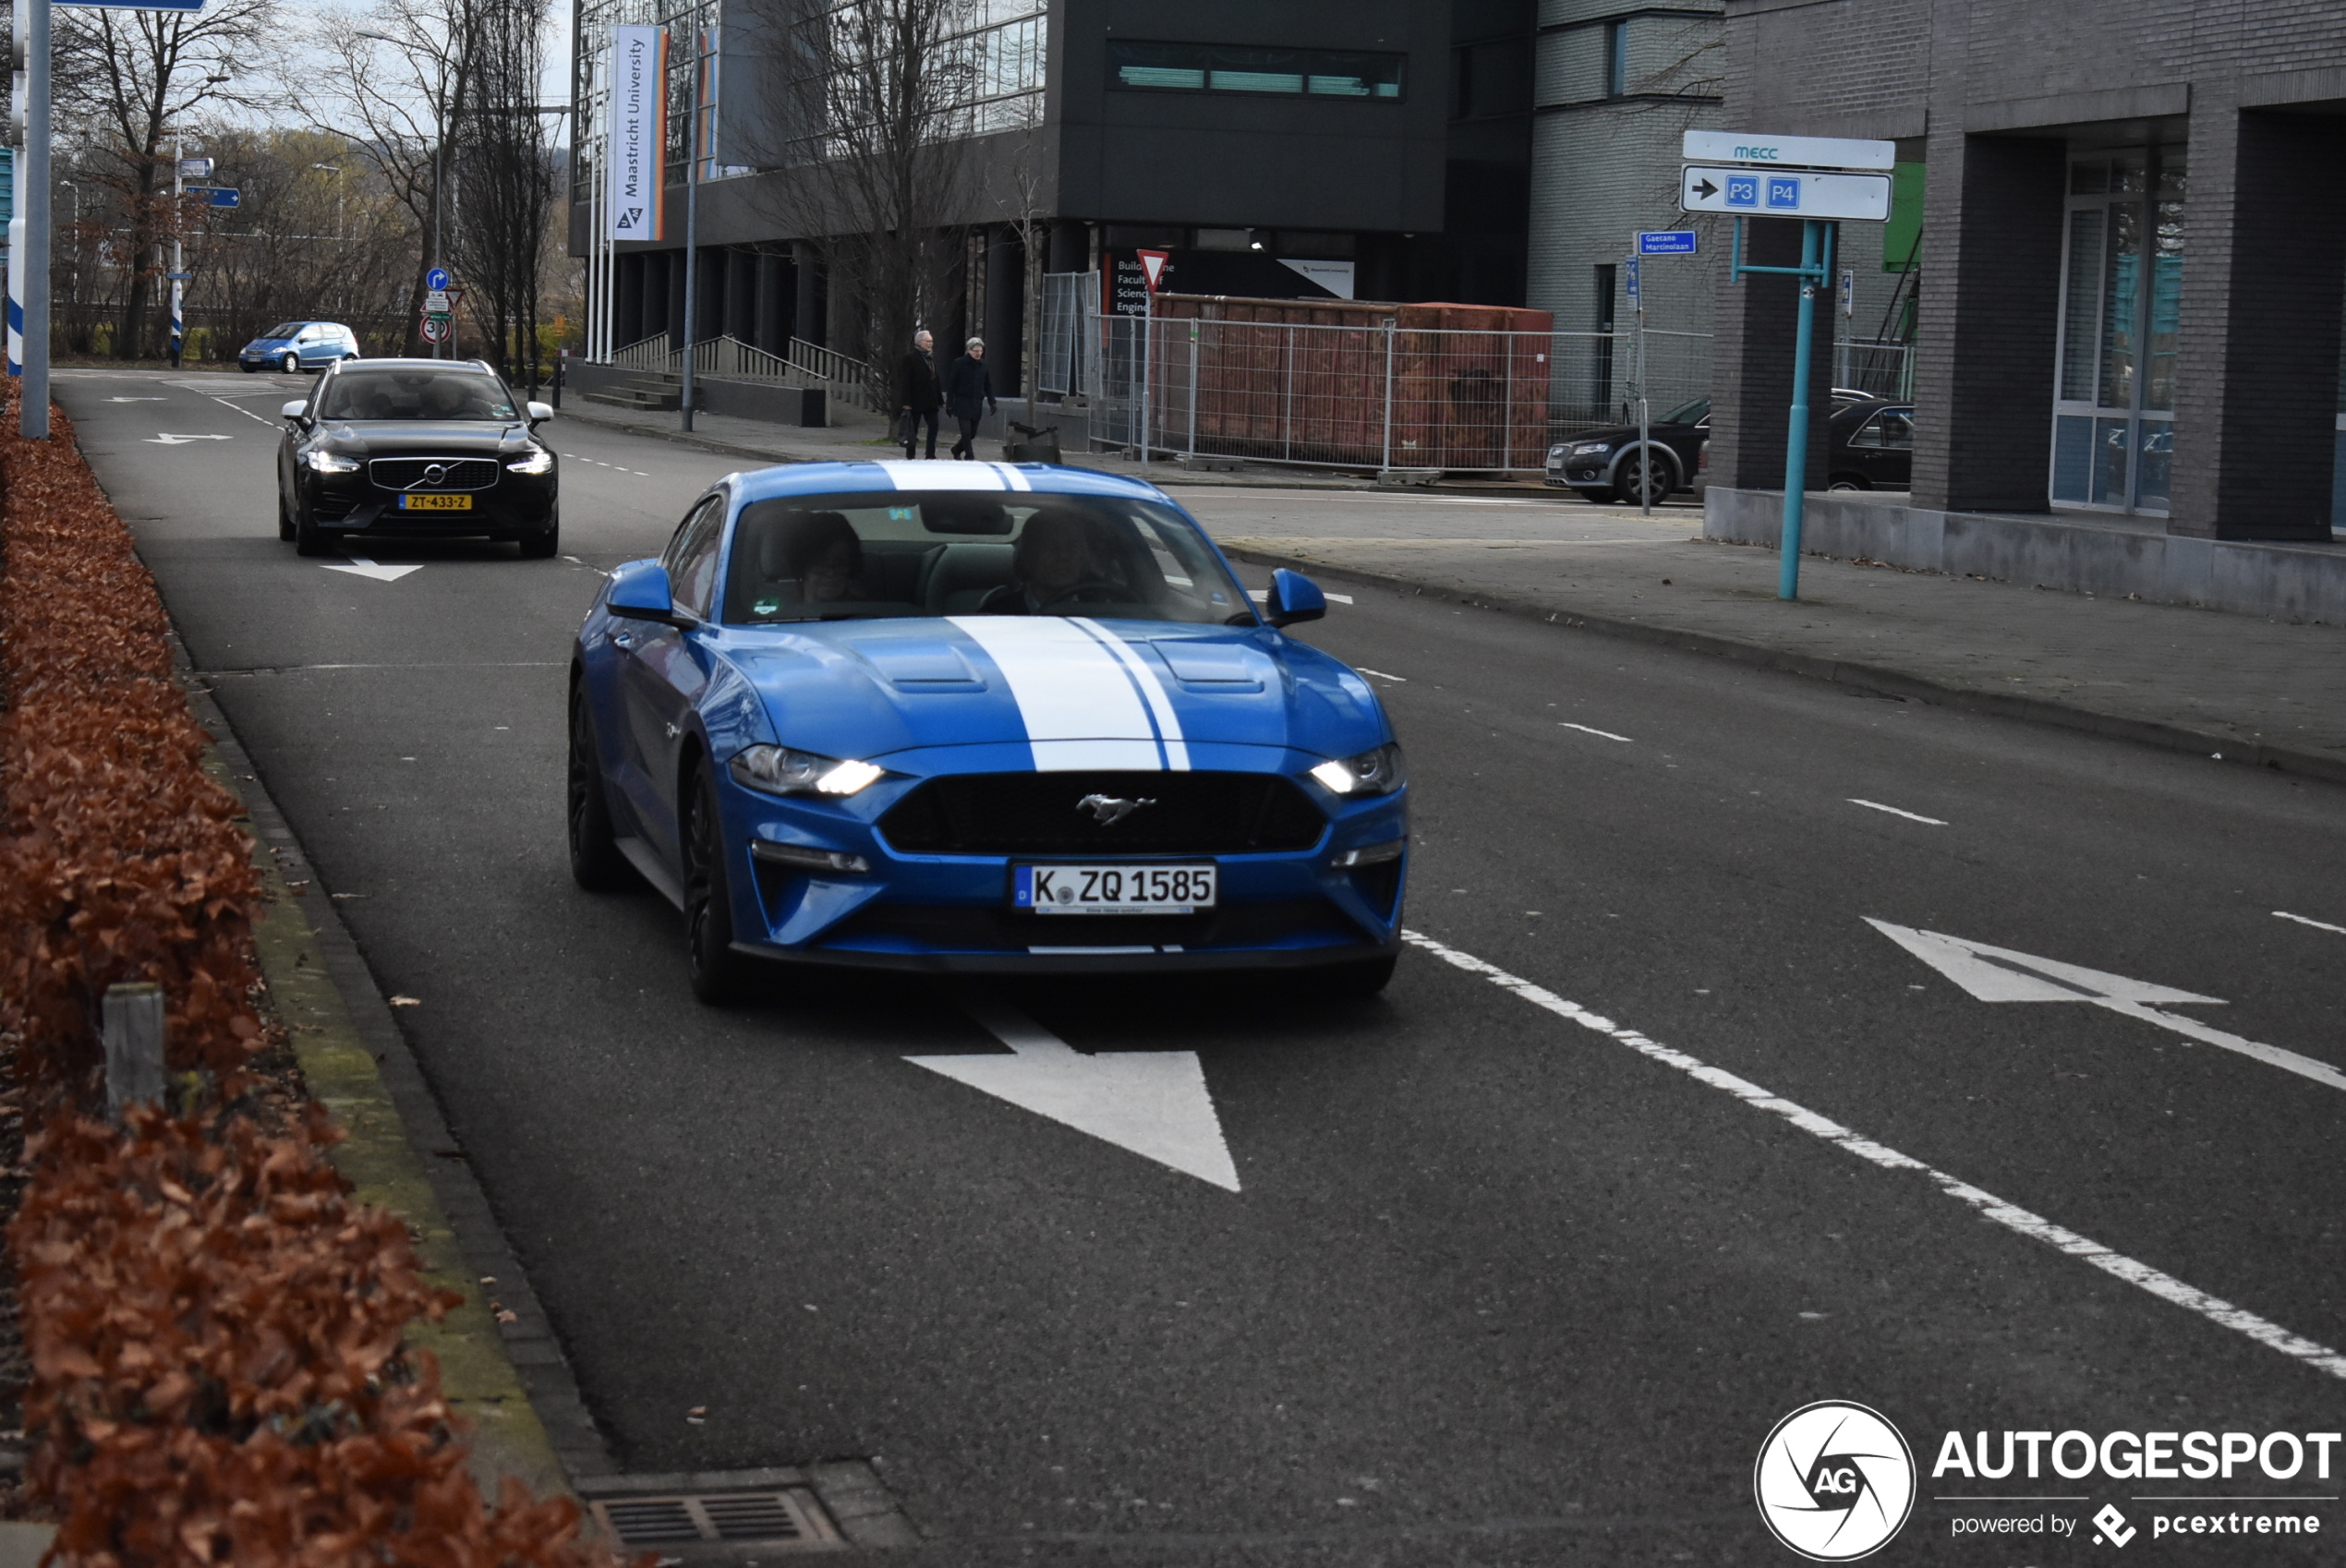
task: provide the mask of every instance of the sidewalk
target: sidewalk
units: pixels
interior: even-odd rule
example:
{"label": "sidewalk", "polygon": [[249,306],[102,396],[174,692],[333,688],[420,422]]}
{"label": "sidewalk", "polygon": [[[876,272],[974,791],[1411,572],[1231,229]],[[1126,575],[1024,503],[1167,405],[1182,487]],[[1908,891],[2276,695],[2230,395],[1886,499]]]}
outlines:
{"label": "sidewalk", "polygon": [[1803,559],[1799,602],[1777,599],[1778,554],[1772,549],[1716,543],[1658,521],[1633,537],[1578,540],[1418,538],[1242,535],[1216,528],[1217,540],[1238,559],[1304,570],[1324,579],[1383,586],[1524,613],[1564,624],[1704,651],[1871,689],[2346,781],[2346,629],[2109,598],[1812,557]]}
{"label": "sidewalk", "polygon": [[[877,460],[901,455],[888,423],[863,409],[841,407],[833,412],[840,424],[828,429],[795,428],[737,416],[698,414],[691,435],[682,433],[677,413],[646,414],[568,397],[557,418],[601,426],[766,463]],[[1416,491],[1420,487],[1379,485],[1374,479],[1353,474],[1266,465],[1245,465],[1234,470],[1191,472],[1161,458],[1143,470],[1136,461],[1107,453],[1077,451],[1070,446],[1062,454],[1067,464],[1145,479],[1157,485],[1399,492]],[[1490,480],[1449,481],[1423,488],[1434,493],[1503,494],[1578,502],[1572,493],[1550,488],[1536,481]],[[981,459],[999,458],[1000,436],[982,435],[977,442]],[[949,418],[939,439],[939,451],[949,448],[954,434]]]}

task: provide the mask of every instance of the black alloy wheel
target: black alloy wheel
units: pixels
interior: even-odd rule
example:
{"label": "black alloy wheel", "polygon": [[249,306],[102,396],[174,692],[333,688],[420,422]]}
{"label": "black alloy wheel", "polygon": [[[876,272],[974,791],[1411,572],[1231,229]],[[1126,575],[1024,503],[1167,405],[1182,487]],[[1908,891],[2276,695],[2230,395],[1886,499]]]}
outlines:
{"label": "black alloy wheel", "polygon": [[1616,492],[1625,504],[1662,504],[1675,488],[1675,465],[1670,458],[1656,447],[1649,446],[1625,456],[1617,472]]}
{"label": "black alloy wheel", "polygon": [[722,1007],[739,1001],[746,989],[747,962],[731,947],[734,936],[719,802],[714,781],[706,770],[697,770],[684,791],[684,815],[681,836],[684,848],[684,899],[690,982],[695,996],[705,1005]]}
{"label": "black alloy wheel", "polygon": [[583,889],[594,892],[620,891],[629,887],[635,878],[633,868],[618,847],[600,768],[588,700],[582,683],[574,683],[570,710],[566,803],[568,850],[574,881]]}

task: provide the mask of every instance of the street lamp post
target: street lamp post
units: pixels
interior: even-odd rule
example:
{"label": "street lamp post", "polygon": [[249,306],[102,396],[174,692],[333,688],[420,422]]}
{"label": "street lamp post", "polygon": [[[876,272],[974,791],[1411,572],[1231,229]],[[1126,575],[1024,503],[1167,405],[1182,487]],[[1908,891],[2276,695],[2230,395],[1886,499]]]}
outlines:
{"label": "street lamp post", "polygon": [[346,239],[345,210],[346,193],[346,182],[344,178],[344,169],[342,165],[320,163],[314,163],[309,166],[315,171],[333,173],[337,177],[337,226],[336,236],[338,240]]}

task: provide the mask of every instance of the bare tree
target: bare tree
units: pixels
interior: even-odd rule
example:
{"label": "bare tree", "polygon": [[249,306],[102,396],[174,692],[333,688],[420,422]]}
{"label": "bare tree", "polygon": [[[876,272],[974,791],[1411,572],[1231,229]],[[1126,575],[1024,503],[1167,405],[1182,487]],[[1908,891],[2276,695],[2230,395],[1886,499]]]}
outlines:
{"label": "bare tree", "polygon": [[423,241],[413,257],[406,353],[421,352],[419,331],[427,272],[451,223],[449,163],[454,129],[470,106],[485,8],[466,0],[381,0],[370,9],[333,22],[324,30],[325,67],[302,95],[304,107],[315,125],[349,127],[353,146],[412,217]]}
{"label": "bare tree", "polygon": [[276,20],[276,0],[213,0],[199,12],[60,9],[54,19],[53,48],[60,77],[75,85],[73,94],[57,98],[61,120],[86,130],[94,145],[89,176],[117,193],[125,211],[136,268],[124,298],[115,352],[134,358],[147,346],[148,313],[163,265],[163,240],[186,216],[172,207],[170,155],[165,144],[197,110],[208,104],[252,106],[252,99],[236,86],[249,62],[260,56]]}
{"label": "bare tree", "polygon": [[947,227],[962,219],[972,71],[953,43],[973,9],[972,0],[823,0],[795,24],[787,45],[768,55],[768,77],[782,112],[773,119],[785,140],[776,160],[790,175],[773,185],[792,231],[814,237],[823,254],[835,300],[844,301],[858,344],[841,346],[870,362],[876,407],[893,407],[889,379],[896,357],[944,296],[943,279],[961,243]]}
{"label": "bare tree", "polygon": [[533,392],[537,389],[540,261],[555,191],[553,163],[538,102],[547,0],[475,0],[474,56],[465,73],[470,101],[452,137],[453,184],[461,217],[452,235],[461,273],[475,290],[474,309],[494,344],[490,356],[510,376],[518,366]]}

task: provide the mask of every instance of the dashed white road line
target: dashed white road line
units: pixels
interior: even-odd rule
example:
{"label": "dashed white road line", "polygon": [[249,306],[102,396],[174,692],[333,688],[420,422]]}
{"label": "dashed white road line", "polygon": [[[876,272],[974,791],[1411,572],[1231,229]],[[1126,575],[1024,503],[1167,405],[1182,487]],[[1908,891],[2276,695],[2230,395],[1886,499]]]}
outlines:
{"label": "dashed white road line", "polygon": [[1573,722],[1560,721],[1560,727],[1566,728],[1622,743],[1634,743],[1630,738]]}
{"label": "dashed white road line", "polygon": [[1413,931],[1404,931],[1405,940],[1461,970],[1478,975],[1546,1010],[1782,1118],[1804,1131],[1885,1169],[1916,1171],[1990,1222],[2053,1248],[2165,1300],[2339,1379],[2346,1380],[2346,1354],[2292,1333],[2282,1327],[1884,1145],[1867,1139],[1817,1113],[1589,1010],[1537,984]]}
{"label": "dashed white road line", "polygon": [[2339,935],[2346,935],[2346,927],[2333,924],[2286,911],[2276,911],[2272,912],[2275,917]]}
{"label": "dashed white road line", "polygon": [[1870,801],[1857,798],[1848,798],[1848,802],[1922,824],[1935,826],[1949,826],[1947,822]]}
{"label": "dashed white road line", "polygon": [[1397,683],[1407,683],[1408,678],[1398,676],[1363,667],[1356,667],[1360,673]]}

